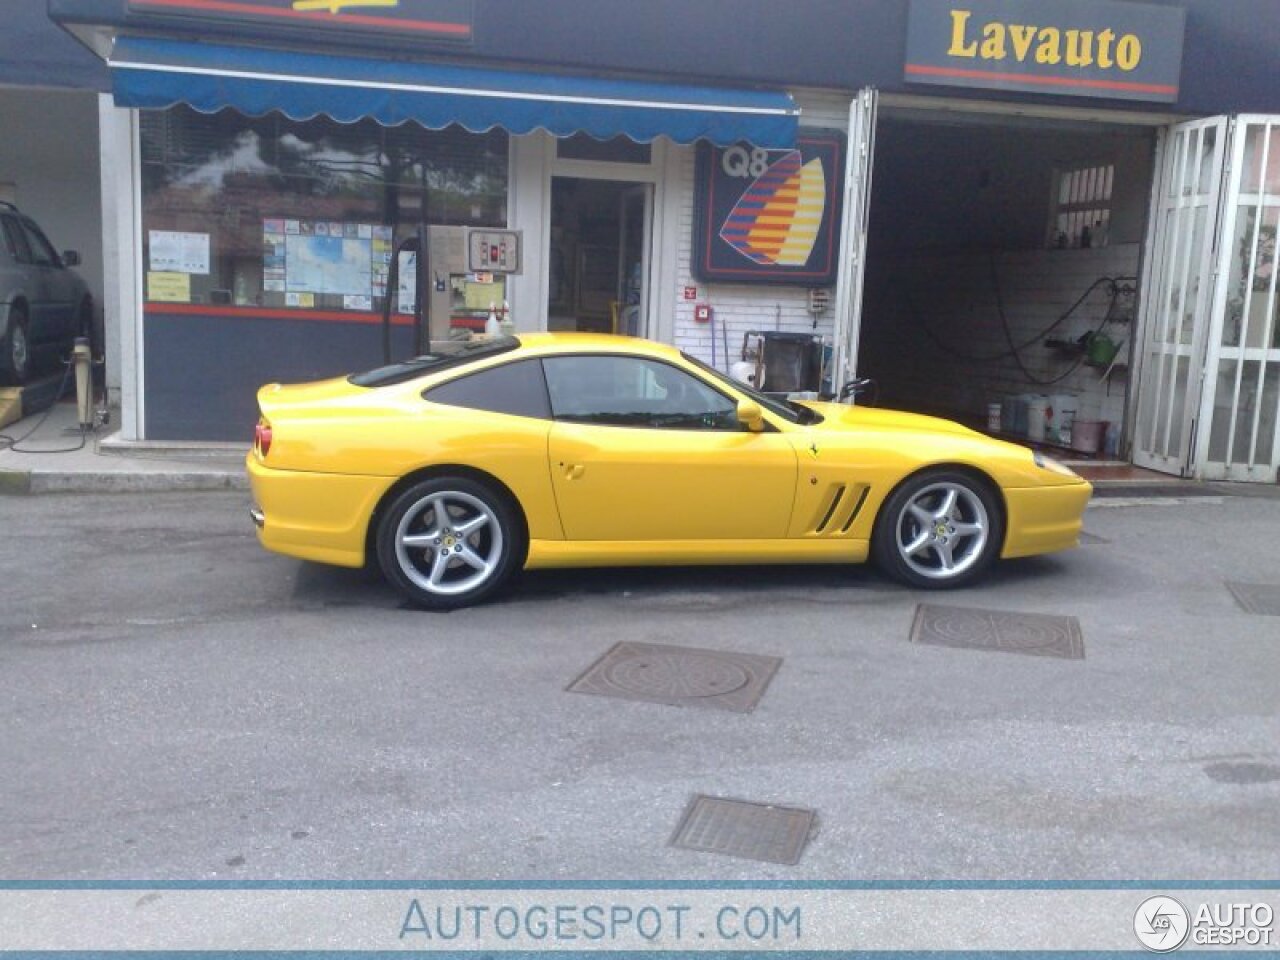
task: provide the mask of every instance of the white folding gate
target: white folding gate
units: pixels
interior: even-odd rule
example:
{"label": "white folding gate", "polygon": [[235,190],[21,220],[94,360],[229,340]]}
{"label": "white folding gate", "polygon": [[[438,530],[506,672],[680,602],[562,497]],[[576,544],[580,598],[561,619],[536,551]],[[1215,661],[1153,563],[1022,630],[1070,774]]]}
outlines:
{"label": "white folding gate", "polygon": [[1235,119],[1226,199],[1222,215],[1212,329],[1208,351],[1204,395],[1199,416],[1201,427],[1196,459],[1204,478],[1268,482],[1277,482],[1280,465],[1280,325],[1277,319],[1277,229],[1280,224],[1280,117],[1241,116]]}
{"label": "white folding gate", "polygon": [[840,265],[836,293],[831,380],[833,392],[838,393],[843,384],[856,375],[870,201],[878,95],[874,89],[867,88],[858,92],[851,102],[845,167],[840,245]]}
{"label": "white folding gate", "polygon": [[1172,126],[1162,136],[1145,275],[1134,448],[1134,463],[1166,472],[1207,478],[1275,482],[1280,461],[1280,326],[1276,323],[1277,227],[1280,222],[1280,118],[1245,116],[1233,119],[1220,117]]}
{"label": "white folding gate", "polygon": [[1139,364],[1138,410],[1134,440],[1134,463],[1178,475],[1188,473],[1195,412],[1198,408],[1209,313],[1212,300],[1212,251],[1220,196],[1228,122],[1225,117],[1176,125],[1162,133],[1157,187],[1153,194],[1152,223],[1147,246],[1149,257],[1144,277],[1142,326],[1145,332]]}

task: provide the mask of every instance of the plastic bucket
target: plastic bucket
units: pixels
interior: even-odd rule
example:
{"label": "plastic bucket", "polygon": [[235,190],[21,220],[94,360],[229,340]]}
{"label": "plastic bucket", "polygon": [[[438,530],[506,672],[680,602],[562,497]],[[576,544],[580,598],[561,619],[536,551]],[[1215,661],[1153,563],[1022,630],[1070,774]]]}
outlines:
{"label": "plastic bucket", "polygon": [[1072,428],[1078,409],[1078,397],[1073,394],[1059,394],[1050,396],[1050,407],[1047,418],[1047,431],[1046,438],[1048,442],[1065,446],[1071,446]]}
{"label": "plastic bucket", "polygon": [[1085,453],[1097,453],[1101,446],[1106,426],[1104,421],[1084,420],[1075,420],[1071,428],[1071,449]]}
{"label": "plastic bucket", "polygon": [[1029,398],[1027,405],[1027,438],[1034,441],[1041,441],[1045,440],[1050,404],[1050,397],[1038,395]]}

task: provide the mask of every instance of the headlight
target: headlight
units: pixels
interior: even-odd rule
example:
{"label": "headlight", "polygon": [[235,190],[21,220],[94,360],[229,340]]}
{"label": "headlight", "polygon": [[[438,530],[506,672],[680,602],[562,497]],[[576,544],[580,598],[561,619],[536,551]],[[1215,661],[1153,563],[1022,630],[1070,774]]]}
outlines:
{"label": "headlight", "polygon": [[1038,467],[1061,475],[1074,477],[1078,476],[1071,468],[1051,457],[1046,456],[1038,451],[1032,451],[1034,464]]}

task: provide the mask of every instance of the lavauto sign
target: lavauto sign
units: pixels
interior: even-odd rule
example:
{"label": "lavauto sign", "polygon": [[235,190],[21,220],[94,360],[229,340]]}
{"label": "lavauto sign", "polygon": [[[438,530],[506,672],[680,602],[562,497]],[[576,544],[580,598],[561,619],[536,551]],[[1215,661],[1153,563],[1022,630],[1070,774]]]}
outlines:
{"label": "lavauto sign", "polygon": [[1174,102],[1178,95],[1185,13],[1181,8],[1096,0],[911,0],[905,79],[910,82],[1004,89],[1068,95]]}

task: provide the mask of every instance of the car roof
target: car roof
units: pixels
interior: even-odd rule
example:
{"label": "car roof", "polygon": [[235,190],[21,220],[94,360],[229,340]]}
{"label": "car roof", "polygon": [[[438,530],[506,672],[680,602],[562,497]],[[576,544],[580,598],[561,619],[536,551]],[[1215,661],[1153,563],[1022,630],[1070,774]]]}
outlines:
{"label": "car roof", "polygon": [[541,353],[571,353],[588,352],[644,354],[657,357],[670,358],[679,355],[679,351],[672,346],[641,338],[601,333],[563,332],[518,333],[518,339],[523,347],[537,350]]}

